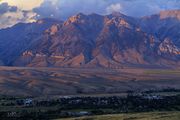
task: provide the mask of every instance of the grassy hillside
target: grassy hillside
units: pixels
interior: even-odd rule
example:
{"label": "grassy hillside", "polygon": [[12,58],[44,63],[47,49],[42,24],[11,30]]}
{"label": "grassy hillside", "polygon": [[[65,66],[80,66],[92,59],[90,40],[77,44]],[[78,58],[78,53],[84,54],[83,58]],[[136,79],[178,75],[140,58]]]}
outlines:
{"label": "grassy hillside", "polygon": [[180,112],[152,112],[148,113],[144,113],[128,114],[123,114],[107,115],[98,116],[82,117],[78,118],[62,119],[58,119],[61,120],[179,120],[180,118]]}

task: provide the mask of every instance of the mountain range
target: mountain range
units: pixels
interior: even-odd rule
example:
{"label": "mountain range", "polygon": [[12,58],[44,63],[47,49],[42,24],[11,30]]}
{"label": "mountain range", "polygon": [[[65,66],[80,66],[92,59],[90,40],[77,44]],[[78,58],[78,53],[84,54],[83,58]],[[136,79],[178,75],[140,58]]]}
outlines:
{"label": "mountain range", "polygon": [[93,14],[87,15],[80,13],[71,17],[64,21],[47,18],[39,20],[33,23],[20,23],[15,25],[15,26],[0,30],[0,65],[9,66],[17,66],[40,67],[97,67],[120,68],[127,66],[141,66],[174,67],[180,67],[180,10],[169,10],[167,11],[163,11],[157,14],[140,18],[135,18],[119,13],[113,13],[109,15],[104,15]]}

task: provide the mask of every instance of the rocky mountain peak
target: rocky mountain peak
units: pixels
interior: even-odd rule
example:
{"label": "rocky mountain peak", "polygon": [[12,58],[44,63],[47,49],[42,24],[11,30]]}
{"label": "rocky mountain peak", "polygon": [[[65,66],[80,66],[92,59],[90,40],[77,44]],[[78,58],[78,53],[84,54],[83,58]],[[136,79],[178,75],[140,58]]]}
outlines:
{"label": "rocky mountain peak", "polygon": [[160,13],[160,17],[161,19],[170,18],[175,18],[179,20],[180,20],[180,10],[169,10],[165,11],[161,11]]}
{"label": "rocky mountain peak", "polygon": [[81,13],[78,14],[73,16],[68,19],[65,23],[66,25],[72,23],[84,23],[87,18],[87,15],[85,15]]}
{"label": "rocky mountain peak", "polygon": [[119,18],[114,17],[114,18],[109,19],[105,19],[105,24],[108,25],[113,25],[114,23],[114,25],[119,27],[123,26],[127,28],[131,28],[131,26],[128,22],[128,21],[125,20],[127,19]]}
{"label": "rocky mountain peak", "polygon": [[[116,68],[122,65],[167,65],[171,65],[171,63],[180,65],[178,62],[180,54],[179,37],[179,31],[180,25],[178,21],[170,19],[161,20],[158,14],[152,17],[149,17],[141,20],[124,15],[120,13],[113,13],[109,15],[101,15],[95,14],[85,15],[80,13],[73,16],[64,22],[60,22],[52,19],[42,19],[37,21],[36,23],[19,25],[21,27],[15,26],[5,30],[0,30],[0,64],[19,66],[43,66],[84,67],[96,67],[98,66]],[[178,16],[178,11],[173,13],[169,12],[160,14],[164,17],[171,16],[171,14]],[[21,34],[21,36],[17,36],[17,34]]]}
{"label": "rocky mountain peak", "polygon": [[112,14],[108,15],[109,18],[118,17],[119,18],[123,18],[127,17],[127,16],[119,12],[113,12]]}

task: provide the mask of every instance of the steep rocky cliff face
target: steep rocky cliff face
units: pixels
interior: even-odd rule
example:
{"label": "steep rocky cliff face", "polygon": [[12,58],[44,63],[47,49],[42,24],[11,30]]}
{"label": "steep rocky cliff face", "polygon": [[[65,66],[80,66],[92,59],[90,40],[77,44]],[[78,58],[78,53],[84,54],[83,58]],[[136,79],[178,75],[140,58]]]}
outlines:
{"label": "steep rocky cliff face", "polygon": [[[180,14],[180,10],[170,10],[168,11],[163,11],[158,14],[150,16],[144,17],[140,20],[139,25],[140,25],[142,30],[148,34],[154,36],[156,39],[156,45],[154,46],[158,46],[158,54],[163,60],[161,61],[165,61],[166,65],[168,64],[172,64],[172,62],[176,62],[173,64],[179,64],[180,56],[179,52],[180,52]],[[160,62],[161,64],[163,63],[161,62]]]}
{"label": "steep rocky cliff face", "polygon": [[142,18],[140,21],[140,26],[142,27],[143,31],[148,32],[146,33],[151,34],[155,36],[161,40],[162,41],[167,38],[171,39],[173,43],[180,47],[180,10],[171,10],[169,11],[163,11],[158,14]]}
{"label": "steep rocky cliff face", "polygon": [[146,65],[169,66],[180,65],[180,29],[179,11],[166,11],[159,14],[138,19],[132,18],[119,13],[114,13],[110,15],[103,16],[95,14],[85,15],[81,13],[73,16],[64,22],[53,20],[40,20],[35,23],[29,24],[20,24],[8,29],[0,30],[0,57],[5,65],[24,66],[50,66],[73,67],[104,67],[119,68],[128,65]]}

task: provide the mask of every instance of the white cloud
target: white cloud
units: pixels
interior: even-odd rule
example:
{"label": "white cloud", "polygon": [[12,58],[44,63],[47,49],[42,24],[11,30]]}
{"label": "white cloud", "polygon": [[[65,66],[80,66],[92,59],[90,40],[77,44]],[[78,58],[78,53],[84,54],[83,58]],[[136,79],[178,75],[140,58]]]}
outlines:
{"label": "white cloud", "polygon": [[27,10],[19,8],[19,6],[16,6],[17,4],[13,6],[9,5],[9,3],[5,3],[4,0],[0,5],[0,28],[3,28],[10,27],[20,22],[27,23],[36,21],[35,20],[34,18],[37,14],[31,10]]}
{"label": "white cloud", "polygon": [[107,13],[109,14],[113,12],[120,12],[122,9],[122,7],[120,3],[116,3],[118,4],[112,4],[106,8]]}
{"label": "white cloud", "polygon": [[44,0],[2,0],[0,3],[6,2],[7,3],[12,6],[17,6],[19,9],[24,10],[32,10],[34,8],[38,7],[42,4]]}
{"label": "white cloud", "polygon": [[0,11],[1,9],[0,14],[1,12],[0,17],[0,28],[4,28],[12,26],[20,22],[26,23],[30,22],[34,22],[35,21],[35,17],[37,14],[32,10],[35,8],[40,7],[40,5],[45,1],[43,0],[1,0],[0,3]]}
{"label": "white cloud", "polygon": [[21,22],[25,23],[34,22],[35,20],[34,21],[34,16],[36,16],[36,13],[31,12],[27,12],[25,13],[21,11],[16,11],[18,12],[15,12],[11,13],[13,12],[8,12],[0,16],[0,22],[1,20],[0,24],[0,28],[3,28],[10,27],[16,24]]}

